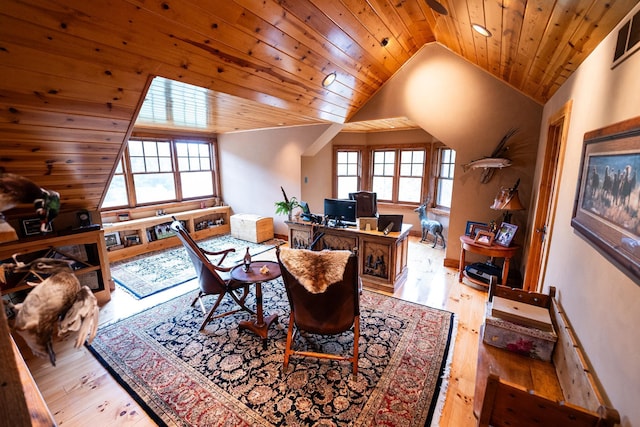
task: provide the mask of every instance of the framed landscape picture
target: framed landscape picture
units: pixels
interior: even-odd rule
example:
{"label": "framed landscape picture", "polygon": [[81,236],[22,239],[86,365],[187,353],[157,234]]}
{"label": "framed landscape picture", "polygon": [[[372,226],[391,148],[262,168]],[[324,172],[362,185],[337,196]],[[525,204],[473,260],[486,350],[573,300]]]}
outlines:
{"label": "framed landscape picture", "polygon": [[635,280],[640,280],[640,189],[637,183],[637,173],[640,166],[640,117],[599,129],[585,134],[580,172],[571,225],[601,252]]}

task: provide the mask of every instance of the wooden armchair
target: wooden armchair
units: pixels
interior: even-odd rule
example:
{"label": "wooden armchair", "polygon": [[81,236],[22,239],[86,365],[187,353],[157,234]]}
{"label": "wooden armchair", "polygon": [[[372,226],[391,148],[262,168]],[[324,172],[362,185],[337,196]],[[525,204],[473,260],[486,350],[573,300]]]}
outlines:
{"label": "wooden armchair", "polygon": [[[292,355],[351,361],[353,374],[357,376],[358,360],[358,349],[360,314],[359,309],[359,289],[358,260],[357,256],[348,251],[323,251],[319,252],[300,249],[289,249],[283,248],[278,255],[282,276],[290,306],[290,315],[284,359],[284,370],[288,367],[289,360]],[[312,351],[293,350],[294,333],[301,331],[311,334],[334,335],[350,330],[353,326],[353,355],[343,355]],[[334,263],[335,257],[346,259],[342,279],[334,282],[325,272],[334,273],[339,270]],[[297,264],[301,258],[306,264],[301,266]],[[308,275],[311,270],[315,276],[316,280]]]}
{"label": "wooden armchair", "polygon": [[[170,226],[182,243],[186,250],[195,268],[200,288],[199,293],[193,301],[191,307],[198,301],[203,312],[206,316],[199,329],[201,332],[208,322],[215,318],[226,316],[243,310],[253,315],[255,313],[244,304],[249,292],[249,284],[237,282],[231,279],[229,272],[234,267],[222,267],[221,264],[229,253],[236,251],[232,248],[221,251],[207,251],[199,247],[189,234],[180,221],[177,221],[174,216],[174,220]],[[240,308],[226,312],[213,316],[216,310],[226,294],[230,295]],[[207,295],[219,295],[214,304],[207,313],[201,298]],[[207,255],[221,256],[217,263],[213,264]],[[242,295],[238,296],[235,291],[243,289]]]}

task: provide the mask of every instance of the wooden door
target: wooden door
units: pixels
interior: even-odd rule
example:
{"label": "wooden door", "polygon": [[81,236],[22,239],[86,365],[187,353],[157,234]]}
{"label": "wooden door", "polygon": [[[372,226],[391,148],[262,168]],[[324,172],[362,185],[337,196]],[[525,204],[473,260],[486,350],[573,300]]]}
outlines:
{"label": "wooden door", "polygon": [[546,270],[548,250],[551,240],[551,235],[557,202],[557,191],[560,183],[571,109],[572,101],[569,101],[556,113],[550,117],[549,121],[544,161],[542,169],[534,220],[531,234],[523,288],[529,291],[540,292]]}

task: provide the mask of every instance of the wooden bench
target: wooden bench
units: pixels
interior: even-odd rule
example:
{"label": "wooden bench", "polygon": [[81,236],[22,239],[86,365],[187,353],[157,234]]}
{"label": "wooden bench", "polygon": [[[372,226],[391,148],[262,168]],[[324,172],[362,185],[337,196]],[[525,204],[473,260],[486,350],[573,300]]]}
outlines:
{"label": "wooden bench", "polygon": [[548,308],[558,338],[551,362],[536,360],[485,344],[480,335],[474,404],[474,414],[478,419],[478,426],[605,426],[613,426],[620,423],[619,413],[605,402],[563,310],[555,297],[555,288],[551,289],[549,295],[524,291],[492,284],[489,293],[489,300],[496,296]]}

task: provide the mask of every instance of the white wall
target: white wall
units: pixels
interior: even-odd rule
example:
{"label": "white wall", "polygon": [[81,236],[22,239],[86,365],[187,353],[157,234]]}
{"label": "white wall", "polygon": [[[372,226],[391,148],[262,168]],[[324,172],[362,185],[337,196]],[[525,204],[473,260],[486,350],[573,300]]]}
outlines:
{"label": "white wall", "polygon": [[303,152],[327,129],[328,125],[283,128],[260,131],[226,134],[218,136],[222,193],[224,202],[232,208],[232,213],[250,213],[274,218],[274,230],[276,234],[287,235],[286,216],[276,215],[274,202],[284,200],[280,188],[284,188],[288,197],[295,197],[301,201],[301,157]]}
{"label": "white wall", "polygon": [[559,298],[599,380],[615,408],[620,412],[623,426],[640,426],[640,308],[640,285],[628,277],[578,234],[570,225],[579,173],[584,133],[640,115],[640,52],[634,55],[614,69],[610,68],[617,35],[617,27],[586,60],[545,106],[541,127],[541,137],[537,164],[542,165],[549,117],[556,112],[569,100],[573,100],[568,137],[557,211],[549,255],[549,261],[544,287],[555,286],[558,290]]}
{"label": "white wall", "polygon": [[[457,236],[464,234],[467,221],[487,222],[500,219],[502,214],[489,208],[501,187],[512,187],[517,179],[521,179],[519,196],[528,209],[531,194],[539,136],[539,130],[542,106],[485,71],[463,59],[435,42],[424,47],[394,75],[370,101],[356,114],[352,121],[405,116],[409,118],[438,140],[456,151],[457,155],[451,213],[447,232],[449,236],[445,257],[449,260],[458,261],[460,252],[460,242]],[[490,183],[481,184],[479,180],[482,169],[464,172],[461,165],[490,155],[505,134],[514,127],[519,130],[507,143],[510,148],[506,156],[513,161],[513,166],[496,172]],[[512,221],[524,230],[528,211],[515,212]],[[525,232],[517,232],[514,243],[523,244]],[[521,256],[520,252],[512,264],[517,268]]]}

